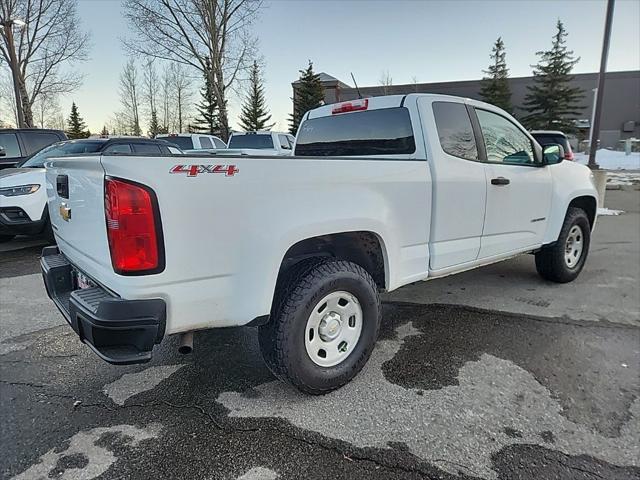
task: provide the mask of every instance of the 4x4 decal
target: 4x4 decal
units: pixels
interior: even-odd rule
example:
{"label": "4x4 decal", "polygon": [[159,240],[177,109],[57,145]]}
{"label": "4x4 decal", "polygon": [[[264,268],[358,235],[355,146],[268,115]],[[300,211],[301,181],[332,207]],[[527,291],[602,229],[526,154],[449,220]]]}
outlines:
{"label": "4x4 decal", "polygon": [[171,168],[169,173],[175,174],[178,173],[185,173],[189,177],[194,177],[202,173],[218,173],[223,174],[226,176],[233,176],[240,171],[235,165],[176,165]]}

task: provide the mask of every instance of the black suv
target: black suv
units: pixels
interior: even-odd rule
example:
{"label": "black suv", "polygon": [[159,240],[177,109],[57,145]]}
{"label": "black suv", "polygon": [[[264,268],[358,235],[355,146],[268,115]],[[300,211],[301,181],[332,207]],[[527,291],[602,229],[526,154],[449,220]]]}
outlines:
{"label": "black suv", "polygon": [[0,169],[5,168],[12,167],[34,153],[51,144],[67,139],[65,133],[59,130],[26,128],[28,129],[0,129]]}

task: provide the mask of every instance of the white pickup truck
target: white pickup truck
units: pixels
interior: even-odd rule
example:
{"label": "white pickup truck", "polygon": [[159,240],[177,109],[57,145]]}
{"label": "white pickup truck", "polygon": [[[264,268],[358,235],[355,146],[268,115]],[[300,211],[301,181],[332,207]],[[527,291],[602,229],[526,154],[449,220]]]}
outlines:
{"label": "white pickup truck", "polygon": [[266,363],[276,376],[311,394],[322,394],[344,385],[360,371],[374,348],[381,317],[379,291],[391,291],[415,281],[437,278],[499,261],[524,253],[534,253],[538,272],[549,281],[567,282],[576,278],[585,264],[597,210],[597,195],[588,168],[564,159],[561,145],[540,146],[516,120],[496,107],[472,100],[438,95],[412,94],[364,99],[320,107],[304,115],[292,157],[224,157],[224,163],[202,157],[134,155],[135,159],[103,154],[53,160],[47,164],[47,189],[50,214],[58,247],[46,247],[40,261],[48,293],[80,338],[105,360],[117,364],[148,362],[154,348],[166,335],[181,334],[180,351],[190,351],[195,330],[246,325],[259,327],[259,342]]}

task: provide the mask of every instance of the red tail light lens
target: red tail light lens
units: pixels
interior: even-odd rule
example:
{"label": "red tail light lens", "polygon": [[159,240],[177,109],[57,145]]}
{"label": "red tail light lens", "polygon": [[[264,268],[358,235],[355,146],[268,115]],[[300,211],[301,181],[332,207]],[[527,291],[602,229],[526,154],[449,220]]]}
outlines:
{"label": "red tail light lens", "polygon": [[368,109],[368,99],[360,99],[338,104],[332,108],[332,114],[337,114],[355,111],[360,111]]}
{"label": "red tail light lens", "polygon": [[116,273],[132,275],[147,273],[157,273],[163,269],[163,263],[159,219],[154,192],[150,189],[141,185],[119,179],[107,178],[105,182],[105,212],[107,231],[112,264]]}

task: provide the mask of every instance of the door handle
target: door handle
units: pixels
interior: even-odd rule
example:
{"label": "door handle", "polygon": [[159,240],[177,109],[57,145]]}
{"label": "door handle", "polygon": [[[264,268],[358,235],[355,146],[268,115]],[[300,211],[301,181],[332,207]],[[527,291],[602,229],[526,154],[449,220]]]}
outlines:
{"label": "door handle", "polygon": [[497,177],[499,178],[495,178],[491,179],[491,184],[501,186],[508,185],[510,184],[510,180],[506,178],[502,177]]}

